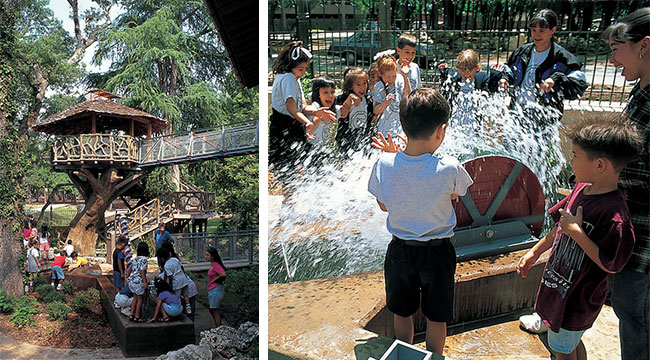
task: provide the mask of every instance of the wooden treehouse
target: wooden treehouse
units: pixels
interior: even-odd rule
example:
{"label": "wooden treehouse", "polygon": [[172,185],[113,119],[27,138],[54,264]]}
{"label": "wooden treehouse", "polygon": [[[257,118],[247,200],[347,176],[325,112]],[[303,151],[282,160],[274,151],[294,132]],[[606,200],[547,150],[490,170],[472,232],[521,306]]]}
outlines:
{"label": "wooden treehouse", "polygon": [[[257,122],[230,125],[178,134],[162,135],[162,131],[168,127],[166,121],[148,113],[117,103],[118,96],[99,90],[91,90],[86,97],[86,101],[51,116],[33,126],[33,130],[56,136],[52,151],[52,165],[55,170],[67,173],[75,187],[83,197],[85,202],[84,210],[73,219],[68,236],[79,253],[86,255],[95,255],[97,236],[106,237],[106,231],[113,228],[105,220],[104,215],[110,204],[119,197],[126,203],[130,210],[127,214],[132,235],[141,236],[153,230],[159,222],[166,222],[176,219],[190,220],[197,219],[203,223],[216,212],[215,194],[204,192],[191,185],[184,185],[176,192],[153,199],[144,197],[144,191],[140,184],[144,177],[142,170],[148,167],[177,164],[217,157],[230,156],[258,151],[258,135]],[[126,199],[137,199],[137,203],[133,208]]]}

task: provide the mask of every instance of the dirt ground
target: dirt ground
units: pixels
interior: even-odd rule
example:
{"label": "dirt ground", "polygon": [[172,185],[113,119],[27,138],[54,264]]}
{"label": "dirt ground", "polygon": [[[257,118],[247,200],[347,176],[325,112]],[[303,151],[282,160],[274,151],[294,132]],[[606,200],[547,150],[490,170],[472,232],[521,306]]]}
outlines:
{"label": "dirt ground", "polygon": [[[10,315],[0,314],[0,332],[16,340],[36,345],[61,348],[74,348],[89,349],[108,348],[117,346],[117,341],[109,325],[106,315],[100,305],[96,305],[89,314],[77,314],[71,311],[65,321],[50,321],[44,307],[47,305],[39,301],[39,312],[34,316],[35,326],[18,327],[9,321]],[[27,296],[40,300],[40,295],[36,293],[31,293]],[[72,299],[72,295],[66,295],[69,304]]]}

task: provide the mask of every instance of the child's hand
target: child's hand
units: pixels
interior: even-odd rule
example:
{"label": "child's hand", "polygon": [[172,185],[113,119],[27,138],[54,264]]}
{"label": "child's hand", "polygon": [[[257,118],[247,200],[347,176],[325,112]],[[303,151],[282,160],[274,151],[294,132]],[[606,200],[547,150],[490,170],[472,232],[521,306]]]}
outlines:
{"label": "child's hand", "polygon": [[555,84],[553,79],[551,78],[546,78],[540,85],[540,90],[542,93],[546,93],[550,92],[554,85]]}
{"label": "child's hand", "polygon": [[392,93],[391,93],[386,96],[386,100],[385,102],[389,104],[393,102],[395,99],[395,95]]}
{"label": "child's hand", "polygon": [[502,64],[496,64],[492,66],[492,70],[493,69],[497,71],[501,72],[505,71],[505,66]]}
{"label": "child's hand", "polygon": [[448,68],[448,64],[445,62],[442,63],[438,65],[438,69],[446,69]]}
{"label": "child's hand", "polygon": [[348,98],[351,102],[351,105],[358,107],[361,103],[361,98],[355,94],[350,94]]}
{"label": "child's hand", "polygon": [[314,122],[309,121],[306,125],[305,123],[305,134],[307,138],[311,140],[315,140],[316,138],[313,134],[315,127],[313,123]]}
{"label": "child's hand", "polygon": [[523,277],[521,278],[526,278],[529,271],[537,260],[539,258],[531,251],[529,251],[521,258],[516,266],[517,273]]}
{"label": "child's hand", "polygon": [[155,317],[147,321],[148,323],[152,323],[156,321]]}
{"label": "child's hand", "polygon": [[409,72],[410,70],[409,61],[405,59],[400,59],[399,64],[400,62],[400,69],[402,74],[406,76]]}
{"label": "child's hand", "polygon": [[583,210],[580,205],[577,209],[576,215],[572,215],[569,211],[565,211],[564,209],[560,209],[559,212],[561,216],[559,222],[558,232],[561,234],[565,234],[574,237],[573,235],[582,232],[582,227],[581,227],[583,216]]}
{"label": "child's hand", "polygon": [[350,102],[348,102],[347,100],[341,105],[340,110],[340,118],[347,118],[349,114],[351,107]]}
{"label": "child's hand", "polygon": [[316,116],[326,123],[328,125],[336,121],[336,114],[330,110],[326,107],[322,107],[315,111],[314,116]]}
{"label": "child's hand", "polygon": [[[377,137],[372,138],[373,142],[372,142],[371,146],[376,148],[385,152],[395,153],[403,151],[402,147],[398,144],[395,144],[392,137],[390,133],[387,133],[387,140],[381,132],[379,132]],[[398,137],[407,143],[407,139],[398,134]]]}

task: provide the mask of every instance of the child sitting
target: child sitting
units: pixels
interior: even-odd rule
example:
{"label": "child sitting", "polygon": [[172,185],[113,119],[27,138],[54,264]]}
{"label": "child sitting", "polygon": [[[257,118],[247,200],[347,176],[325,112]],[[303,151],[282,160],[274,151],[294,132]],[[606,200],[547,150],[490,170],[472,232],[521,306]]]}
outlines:
{"label": "child sitting", "polygon": [[405,33],[398,38],[396,53],[398,56],[398,63],[400,66],[400,71],[408,74],[408,79],[411,87],[411,91],[421,87],[420,69],[417,63],[413,62],[417,52],[417,40],[415,36],[411,34]]}
{"label": "child sitting", "polygon": [[[371,128],[371,121],[373,117],[373,104],[368,95],[369,83],[369,77],[363,69],[356,67],[346,69],[343,75],[344,79],[343,86],[343,93],[337,97],[336,103],[342,105],[341,118],[338,123],[337,130],[336,139],[341,153],[345,154],[351,149],[356,151],[365,146],[365,138],[369,136]],[[347,115],[343,114],[347,111]]]}
{"label": "child sitting", "polygon": [[571,162],[576,178],[576,184],[571,194],[550,209],[549,213],[557,225],[519,260],[517,270],[524,278],[542,253],[551,249],[549,258],[545,266],[535,304],[535,310],[548,326],[548,345],[557,355],[557,359],[586,359],[586,350],[581,338],[585,331],[592,326],[606,299],[608,287],[608,275],[621,271],[631,256],[635,239],[625,198],[617,185],[620,172],[625,166],[642,148],[642,139],[632,124],[624,120],[585,119],[572,126],[569,131],[569,136],[573,141],[573,157]]}
{"label": "child sitting", "polygon": [[450,239],[454,234],[456,219],[452,201],[465,194],[472,181],[467,172],[456,159],[432,155],[444,141],[450,110],[447,101],[438,91],[430,89],[417,89],[404,98],[400,108],[400,121],[408,139],[405,151],[394,154],[382,154],[375,164],[370,177],[368,189],[375,197],[381,210],[388,212],[386,225],[393,238],[387,250],[384,268],[387,307],[394,313],[394,325],[396,337],[412,344],[414,332],[412,317],[420,307],[427,320],[426,343],[427,349],[442,356],[446,335],[446,322],[453,320],[454,277],[456,264],[455,251]]}
{"label": "child sitting", "polygon": [[399,117],[399,104],[402,97],[408,95],[411,91],[410,84],[408,80],[408,74],[400,71],[398,76],[398,66],[396,60],[392,55],[380,55],[377,61],[377,66],[380,76],[380,81],[376,83],[372,92],[372,97],[374,104],[373,113],[379,115],[378,122],[378,131],[384,134],[389,133],[396,135],[401,134],[402,130]]}
{"label": "child sitting", "polygon": [[162,314],[160,321],[166,322],[170,321],[170,317],[176,317],[182,314],[183,309],[179,299],[173,292],[169,284],[165,281],[159,278],[157,278],[154,283],[158,299],[153,318],[148,321],[149,323],[160,320],[158,318],[159,314]]}

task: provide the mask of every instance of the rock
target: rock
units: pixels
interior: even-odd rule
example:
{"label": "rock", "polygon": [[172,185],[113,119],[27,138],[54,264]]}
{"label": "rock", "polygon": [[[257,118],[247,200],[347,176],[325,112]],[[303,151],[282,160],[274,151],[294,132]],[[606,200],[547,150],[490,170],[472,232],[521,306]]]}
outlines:
{"label": "rock", "polygon": [[112,275],[113,273],[113,266],[110,264],[99,264],[99,266],[101,270],[101,274],[104,275]]}
{"label": "rock", "polygon": [[[198,345],[190,344],[178,350],[169,352],[169,353],[159,356],[156,360],[185,360],[204,359],[209,360],[213,359],[213,353],[209,346],[205,345]],[[220,357],[220,356],[214,359],[219,360],[223,358]]]}
{"label": "rock", "polygon": [[201,336],[200,345],[205,345],[210,347],[222,356],[226,358],[232,358],[245,353],[259,336],[259,326],[251,321],[243,324],[237,329],[223,325],[217,328],[201,332]]}

